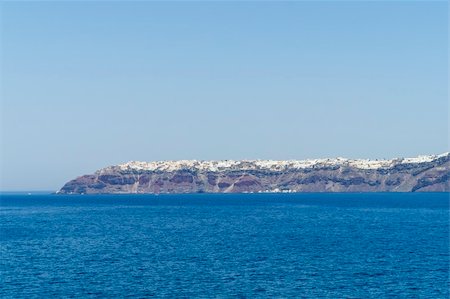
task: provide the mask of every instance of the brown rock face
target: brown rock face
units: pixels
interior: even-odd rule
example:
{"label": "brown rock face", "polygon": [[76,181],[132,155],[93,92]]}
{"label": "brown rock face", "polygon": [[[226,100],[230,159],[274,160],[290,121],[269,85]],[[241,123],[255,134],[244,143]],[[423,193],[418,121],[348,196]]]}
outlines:
{"label": "brown rock face", "polygon": [[427,162],[403,163],[394,163],[389,167],[367,169],[346,165],[315,165],[303,168],[263,168],[252,162],[246,161],[231,167],[216,169],[182,168],[168,171],[125,169],[118,166],[114,166],[103,169],[91,175],[84,175],[66,183],[58,193],[68,194],[95,193],[201,193],[287,192],[450,192],[450,153]]}

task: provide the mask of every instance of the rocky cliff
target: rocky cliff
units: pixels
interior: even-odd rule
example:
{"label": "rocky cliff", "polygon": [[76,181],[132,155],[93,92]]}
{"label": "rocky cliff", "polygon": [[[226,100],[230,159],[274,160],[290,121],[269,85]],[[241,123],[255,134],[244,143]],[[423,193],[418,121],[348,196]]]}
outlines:
{"label": "rocky cliff", "polygon": [[93,174],[81,176],[65,184],[57,193],[68,194],[132,193],[235,193],[258,192],[415,192],[450,191],[450,152],[441,155],[421,156],[414,158],[403,158],[388,160],[359,160],[339,158],[330,159],[275,161],[266,160],[220,161],[197,161],[193,160],[150,162],[130,162],[101,169]]}

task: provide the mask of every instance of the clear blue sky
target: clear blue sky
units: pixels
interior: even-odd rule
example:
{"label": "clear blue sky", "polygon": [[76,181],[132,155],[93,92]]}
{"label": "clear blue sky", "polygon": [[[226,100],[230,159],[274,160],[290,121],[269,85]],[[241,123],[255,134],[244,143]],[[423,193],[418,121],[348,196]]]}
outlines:
{"label": "clear blue sky", "polygon": [[55,190],[68,180],[108,165],[134,160],[209,159],[298,159],[341,156],[355,158],[387,158],[448,152],[448,5],[446,1],[298,2],[49,2],[1,2],[1,190]]}

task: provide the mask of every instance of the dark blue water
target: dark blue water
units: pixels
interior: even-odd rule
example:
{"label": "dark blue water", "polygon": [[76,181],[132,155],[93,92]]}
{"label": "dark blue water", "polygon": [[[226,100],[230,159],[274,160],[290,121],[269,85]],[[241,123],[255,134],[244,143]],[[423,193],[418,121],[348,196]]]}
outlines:
{"label": "dark blue water", "polygon": [[1,246],[1,298],[100,297],[282,297],[375,298],[383,297],[449,298],[449,194],[438,194],[280,194],[214,195],[107,196],[2,195],[0,212]]}

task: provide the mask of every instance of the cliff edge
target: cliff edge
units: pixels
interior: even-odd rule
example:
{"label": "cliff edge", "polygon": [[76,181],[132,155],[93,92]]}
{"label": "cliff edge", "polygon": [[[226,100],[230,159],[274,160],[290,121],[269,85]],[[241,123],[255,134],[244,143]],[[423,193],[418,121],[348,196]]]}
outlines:
{"label": "cliff edge", "polygon": [[439,155],[421,156],[414,158],[402,158],[387,160],[371,160],[336,158],[330,159],[275,161],[269,160],[244,160],[200,161],[192,160],[145,162],[130,162],[101,169],[92,174],[84,175],[66,183],[57,193],[64,194],[82,194],[171,193],[245,193],[268,192],[450,192],[450,152]]}

